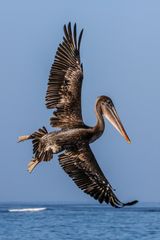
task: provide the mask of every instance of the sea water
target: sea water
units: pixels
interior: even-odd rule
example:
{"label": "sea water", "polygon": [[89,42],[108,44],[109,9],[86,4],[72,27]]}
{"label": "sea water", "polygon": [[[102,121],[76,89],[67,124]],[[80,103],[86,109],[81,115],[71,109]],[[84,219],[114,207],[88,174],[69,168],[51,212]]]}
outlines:
{"label": "sea water", "polygon": [[160,204],[143,204],[132,207],[128,207],[121,209],[115,209],[106,205],[68,204],[0,204],[0,240],[136,240],[160,240]]}

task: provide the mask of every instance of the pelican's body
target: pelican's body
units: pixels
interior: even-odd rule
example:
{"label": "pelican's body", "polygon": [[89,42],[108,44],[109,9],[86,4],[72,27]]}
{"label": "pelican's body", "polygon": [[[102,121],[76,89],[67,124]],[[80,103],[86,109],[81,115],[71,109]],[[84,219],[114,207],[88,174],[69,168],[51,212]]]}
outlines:
{"label": "pelican's body", "polygon": [[105,177],[96,160],[91,150],[89,145],[96,140],[103,134],[105,126],[104,118],[105,116],[128,142],[131,142],[125,131],[111,99],[106,96],[101,96],[97,98],[95,106],[96,119],[97,119],[96,125],[92,127],[85,125],[82,118],[81,107],[81,91],[83,76],[83,68],[80,62],[80,46],[83,30],[80,33],[78,41],[77,40],[76,23],[74,26],[74,30],[72,34],[71,24],[69,22],[68,27],[64,26],[64,34],[63,41],[59,46],[50,73],[47,92],[46,95],[46,106],[50,109],[55,109],[50,120],[51,126],[59,128],[59,130],[48,133],[45,127],[42,128],[32,134],[19,137],[19,141],[22,141],[32,139],[34,157],[30,162],[28,166],[29,173],[36,167],[36,165],[43,161],[48,161],[52,159],[53,155],[64,151],[59,157],[60,164],[67,174],[71,177],[78,187],[91,196],[99,200],[100,203],[105,202],[110,204],[115,207],[121,207],[135,204],[137,201],[122,203],[116,196],[109,182]]}
{"label": "pelican's body", "polygon": [[71,147],[74,145],[79,143],[83,139],[84,144],[85,142],[89,143],[93,142],[92,139],[93,132],[91,129],[87,128],[79,128],[77,129],[68,129],[68,130],[49,132],[51,133],[46,134],[41,138],[41,142],[45,147],[45,151],[51,149],[53,153],[58,153],[66,149],[67,148]]}
{"label": "pelican's body", "polygon": [[47,150],[50,148],[52,149],[53,153],[57,153],[62,151],[69,147],[72,147],[73,145],[82,144],[88,144],[92,143],[98,139],[103,133],[105,128],[105,125],[103,117],[101,115],[101,119],[97,119],[97,123],[96,126],[92,127],[87,126],[85,125],[82,127],[70,129],[66,129],[58,131],[54,131],[46,134],[41,138],[41,141],[46,148],[45,150]]}

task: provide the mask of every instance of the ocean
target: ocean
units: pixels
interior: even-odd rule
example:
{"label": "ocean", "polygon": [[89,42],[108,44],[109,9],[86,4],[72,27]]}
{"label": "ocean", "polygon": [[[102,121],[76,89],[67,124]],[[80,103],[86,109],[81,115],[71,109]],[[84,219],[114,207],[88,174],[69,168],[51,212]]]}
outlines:
{"label": "ocean", "polygon": [[104,205],[70,204],[13,204],[0,204],[0,240],[84,240],[151,240],[160,240],[160,204],[138,204],[132,207],[128,207],[121,209],[117,209]]}

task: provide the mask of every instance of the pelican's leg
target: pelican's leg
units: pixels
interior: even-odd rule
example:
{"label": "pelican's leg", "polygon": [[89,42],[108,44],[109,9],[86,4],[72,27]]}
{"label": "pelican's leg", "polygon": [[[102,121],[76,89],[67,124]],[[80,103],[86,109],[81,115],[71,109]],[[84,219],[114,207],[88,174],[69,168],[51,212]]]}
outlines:
{"label": "pelican's leg", "polygon": [[19,142],[31,139],[31,135],[25,135],[18,137],[18,142]]}
{"label": "pelican's leg", "polygon": [[33,159],[29,162],[28,167],[29,168],[27,168],[30,174],[32,172],[33,170],[37,165],[37,164],[41,162],[41,161],[37,159]]}

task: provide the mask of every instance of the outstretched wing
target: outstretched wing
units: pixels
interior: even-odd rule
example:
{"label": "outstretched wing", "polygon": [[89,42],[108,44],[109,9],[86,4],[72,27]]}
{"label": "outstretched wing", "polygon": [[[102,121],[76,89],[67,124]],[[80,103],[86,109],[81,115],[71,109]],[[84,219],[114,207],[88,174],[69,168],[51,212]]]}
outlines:
{"label": "outstretched wing", "polygon": [[138,202],[136,201],[129,202],[127,203],[123,203],[118,199],[113,191],[112,187],[108,181],[105,177],[98,164],[89,146],[90,145],[86,146],[82,146],[81,148],[73,150],[67,150],[62,154],[59,156],[59,160],[60,164],[64,170],[73,180],[79,188],[97,200],[101,203],[104,202],[109,203],[114,207],[122,207],[132,205]]}
{"label": "outstretched wing", "polygon": [[47,93],[46,94],[46,104],[47,108],[52,109],[56,108],[53,113],[53,115],[50,119],[50,123],[52,127],[67,128],[73,128],[81,126],[85,126],[82,119],[81,106],[81,89],[82,85],[83,73],[82,65],[80,62],[80,46],[83,30],[81,31],[77,42],[76,23],[74,26],[73,32],[72,34],[71,23],[69,23],[67,28],[64,24],[64,34],[63,41],[58,47],[53,65],[52,65],[49,77]]}

